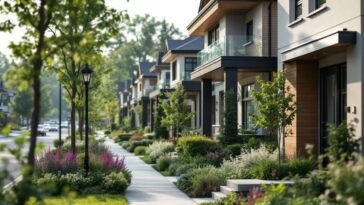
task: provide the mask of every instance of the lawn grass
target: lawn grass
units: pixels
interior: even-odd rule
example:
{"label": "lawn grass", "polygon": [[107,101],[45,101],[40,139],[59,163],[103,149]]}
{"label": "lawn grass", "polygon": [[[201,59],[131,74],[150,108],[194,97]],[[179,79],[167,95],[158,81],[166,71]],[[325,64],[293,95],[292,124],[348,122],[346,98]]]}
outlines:
{"label": "lawn grass", "polygon": [[110,195],[104,194],[102,195],[96,195],[76,196],[69,196],[71,195],[56,197],[49,197],[45,199],[45,204],[48,205],[127,205],[127,202],[124,196],[120,195]]}

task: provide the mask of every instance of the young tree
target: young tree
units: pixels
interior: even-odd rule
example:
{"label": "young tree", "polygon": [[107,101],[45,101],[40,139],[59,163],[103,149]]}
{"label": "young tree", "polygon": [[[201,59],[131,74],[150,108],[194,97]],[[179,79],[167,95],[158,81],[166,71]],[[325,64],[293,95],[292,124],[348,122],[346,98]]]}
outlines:
{"label": "young tree", "polygon": [[25,90],[27,91],[19,92],[18,92],[15,96],[13,101],[11,105],[13,113],[19,118],[23,121],[25,120],[27,126],[29,126],[30,119],[31,115],[32,101],[32,94],[30,90]]}
{"label": "young tree", "polygon": [[159,97],[158,101],[157,101],[154,118],[155,118],[154,123],[154,129],[155,137],[159,138],[163,138],[164,139],[168,138],[169,132],[168,134],[168,129],[164,126],[162,125],[161,121],[164,116],[164,114],[163,109],[161,105],[163,98]]}
{"label": "young tree", "polygon": [[106,45],[109,39],[119,33],[119,23],[123,17],[123,13],[107,7],[105,1],[83,1],[62,1],[58,11],[55,15],[55,20],[50,26],[52,33],[56,37],[58,46],[61,65],[57,69],[57,73],[59,78],[62,82],[68,96],[71,106],[71,147],[73,152],[75,152],[76,140],[75,134],[76,130],[76,111],[79,110],[80,125],[81,133],[83,125],[83,112],[80,111],[83,107],[83,83],[79,75],[82,66],[87,62],[91,65],[96,64],[100,56],[101,48]]}
{"label": "young tree", "polygon": [[53,47],[52,49],[50,44],[51,38],[46,37],[46,32],[50,23],[51,23],[53,17],[54,11],[58,9],[58,1],[49,0],[29,1],[23,1],[5,0],[0,3],[0,12],[9,15],[13,15],[17,18],[16,25],[8,19],[2,22],[0,26],[2,30],[10,31],[16,26],[24,28],[25,32],[23,36],[22,41],[16,44],[12,43],[10,46],[15,57],[22,60],[23,62],[22,66],[26,75],[24,75],[26,81],[30,82],[33,90],[33,104],[31,124],[31,128],[30,145],[28,157],[28,165],[34,167],[38,124],[40,116],[41,85],[40,78],[41,72],[44,64],[52,55]]}
{"label": "young tree", "polygon": [[166,101],[162,101],[161,107],[162,107],[164,114],[161,121],[162,125],[166,127],[170,127],[172,132],[177,134],[177,136],[173,136],[173,137],[177,137],[179,135],[180,131],[187,127],[191,120],[194,116],[194,113],[190,111],[187,102],[184,95],[185,93],[183,86],[179,84],[174,92],[166,93],[167,99]]}
{"label": "young tree", "polygon": [[291,125],[295,117],[297,110],[297,105],[294,99],[295,95],[290,92],[290,87],[286,83],[285,71],[279,71],[276,73],[274,73],[272,81],[264,82],[262,79],[258,78],[258,83],[261,91],[253,91],[253,96],[256,102],[256,107],[257,113],[251,115],[253,121],[255,122],[256,126],[266,129],[271,135],[277,138],[277,142],[279,149],[279,156],[280,162],[285,156],[285,138],[289,132],[287,126]]}

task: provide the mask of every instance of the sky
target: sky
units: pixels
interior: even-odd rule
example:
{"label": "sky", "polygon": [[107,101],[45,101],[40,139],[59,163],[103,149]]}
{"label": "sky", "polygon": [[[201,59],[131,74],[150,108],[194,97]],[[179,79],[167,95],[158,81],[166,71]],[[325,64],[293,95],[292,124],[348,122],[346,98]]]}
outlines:
{"label": "sky", "polygon": [[[118,10],[127,10],[130,16],[136,15],[137,14],[141,15],[145,14],[149,14],[155,17],[160,20],[166,19],[168,23],[169,22],[174,24],[183,34],[187,35],[186,27],[192,20],[197,14],[200,0],[129,0],[129,2],[126,0],[107,0],[107,5]],[[18,29],[10,33],[0,33],[0,51],[10,57],[10,51],[7,47],[11,41],[19,41],[23,32]]]}

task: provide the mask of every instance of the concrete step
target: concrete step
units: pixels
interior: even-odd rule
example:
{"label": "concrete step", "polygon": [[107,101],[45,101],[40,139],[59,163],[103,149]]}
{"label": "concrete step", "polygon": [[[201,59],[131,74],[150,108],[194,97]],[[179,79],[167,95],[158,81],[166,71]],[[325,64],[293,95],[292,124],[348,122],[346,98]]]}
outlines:
{"label": "concrete step", "polygon": [[268,185],[277,185],[281,183],[282,183],[287,186],[293,185],[294,183],[294,181],[288,180],[283,181],[277,180],[268,180],[250,179],[242,179],[240,180],[228,180],[227,182],[227,186],[237,192],[247,192],[251,189],[255,187],[261,187],[262,184]]}
{"label": "concrete step", "polygon": [[227,195],[221,192],[212,192],[212,197],[215,201],[216,200],[227,197]]}
{"label": "concrete step", "polygon": [[227,195],[232,192],[237,192],[237,190],[229,187],[227,186],[220,186],[220,192],[221,192]]}

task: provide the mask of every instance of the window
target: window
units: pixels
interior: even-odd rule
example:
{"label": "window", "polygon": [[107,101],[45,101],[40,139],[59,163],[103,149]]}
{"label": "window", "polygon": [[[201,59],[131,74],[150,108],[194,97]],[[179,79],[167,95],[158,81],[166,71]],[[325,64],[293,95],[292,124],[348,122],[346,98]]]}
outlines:
{"label": "window", "polygon": [[295,0],[295,6],[294,4],[295,8],[295,11],[294,9],[295,15],[295,19],[297,19],[301,17],[302,13],[302,1],[304,0]]}
{"label": "window", "polygon": [[319,8],[326,3],[326,0],[315,0],[315,9],[318,9]]}
{"label": "window", "polygon": [[197,58],[195,57],[186,57],[185,60],[185,67],[184,80],[190,80],[191,78],[191,74],[197,66]]}
{"label": "window", "polygon": [[208,45],[210,45],[215,42],[219,40],[219,25],[217,25],[217,26],[211,29],[208,33]]}
{"label": "window", "polygon": [[254,128],[254,124],[252,123],[250,118],[249,115],[255,112],[255,109],[252,96],[252,92],[254,89],[254,84],[251,84],[243,86],[243,125],[246,130],[250,130]]}
{"label": "window", "polygon": [[253,41],[253,21],[251,21],[247,23],[246,26],[246,38],[247,42],[249,42]]}
{"label": "window", "polygon": [[176,62],[175,60],[172,64],[172,80],[176,80],[177,75],[176,77],[177,72],[176,63]]}

